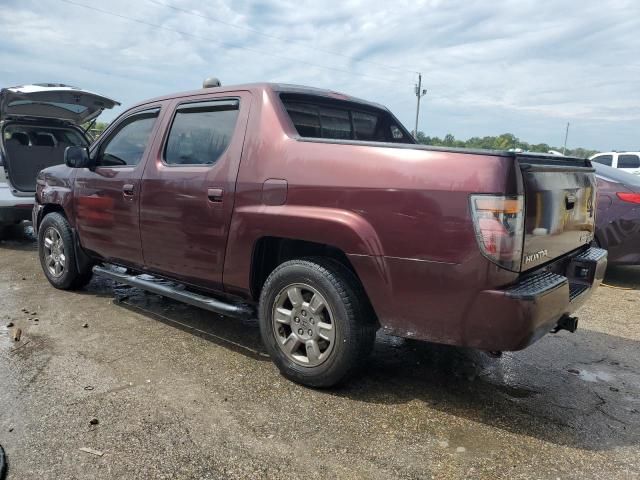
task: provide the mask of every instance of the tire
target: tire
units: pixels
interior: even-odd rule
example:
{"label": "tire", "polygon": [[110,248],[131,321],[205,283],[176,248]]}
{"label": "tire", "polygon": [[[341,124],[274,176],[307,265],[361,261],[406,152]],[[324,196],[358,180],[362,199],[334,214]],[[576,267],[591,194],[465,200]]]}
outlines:
{"label": "tire", "polygon": [[337,261],[326,259],[309,258],[289,261],[278,266],[268,277],[262,290],[259,303],[259,320],[261,336],[266,349],[283,376],[295,382],[309,387],[322,388],[334,386],[344,381],[361,367],[373,348],[376,330],[375,314],[358,280],[353,273]]}
{"label": "tire", "polygon": [[40,262],[44,273],[51,285],[58,289],[69,290],[79,289],[88,284],[92,277],[92,272],[91,268],[82,271],[78,271],[75,253],[73,234],[68,222],[62,214],[55,212],[45,216],[40,225],[38,233],[38,249]]}

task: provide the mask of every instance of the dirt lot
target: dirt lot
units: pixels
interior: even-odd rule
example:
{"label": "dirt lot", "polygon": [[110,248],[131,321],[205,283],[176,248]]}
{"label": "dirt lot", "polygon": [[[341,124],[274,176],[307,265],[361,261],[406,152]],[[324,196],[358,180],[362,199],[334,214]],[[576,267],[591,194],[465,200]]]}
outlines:
{"label": "dirt lot", "polygon": [[[491,478],[639,478],[640,469],[640,268],[612,269],[604,286],[580,313],[580,331],[547,336],[528,350],[492,359],[480,353],[380,336],[366,372],[344,388],[326,391],[309,390],[284,380],[262,351],[256,323],[230,320],[132,289],[95,279],[84,292],[55,291],[40,272],[33,237],[17,229],[8,241],[0,241],[0,439],[10,461],[8,479],[125,478]],[[22,340],[14,343],[9,322],[22,329]],[[84,446],[104,452],[102,457],[79,451]]]}

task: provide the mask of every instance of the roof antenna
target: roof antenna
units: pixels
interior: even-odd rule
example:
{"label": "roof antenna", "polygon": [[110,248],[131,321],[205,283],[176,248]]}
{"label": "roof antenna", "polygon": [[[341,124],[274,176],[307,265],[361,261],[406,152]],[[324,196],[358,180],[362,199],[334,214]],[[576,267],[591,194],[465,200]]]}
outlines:
{"label": "roof antenna", "polygon": [[215,77],[209,77],[204,80],[202,87],[205,88],[211,88],[220,87],[221,83],[219,79]]}

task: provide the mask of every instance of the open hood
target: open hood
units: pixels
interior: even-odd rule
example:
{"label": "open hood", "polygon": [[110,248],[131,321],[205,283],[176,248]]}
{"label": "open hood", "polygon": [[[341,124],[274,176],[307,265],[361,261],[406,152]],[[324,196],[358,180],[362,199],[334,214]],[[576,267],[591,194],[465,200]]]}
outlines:
{"label": "open hood", "polygon": [[105,109],[110,109],[121,103],[108,98],[79,88],[61,84],[34,84],[0,89],[0,119],[17,118],[36,118],[62,120],[78,125],[82,124],[95,118]]}

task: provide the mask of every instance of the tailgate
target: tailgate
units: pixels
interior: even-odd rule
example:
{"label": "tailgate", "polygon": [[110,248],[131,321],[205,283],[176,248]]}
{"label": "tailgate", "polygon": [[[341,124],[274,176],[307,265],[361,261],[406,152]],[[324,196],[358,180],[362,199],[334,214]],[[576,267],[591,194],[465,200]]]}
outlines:
{"label": "tailgate", "polygon": [[565,157],[525,154],[518,154],[517,159],[522,175],[525,197],[525,232],[521,270],[525,271],[550,261],[591,242],[594,237],[596,180],[589,160]]}

